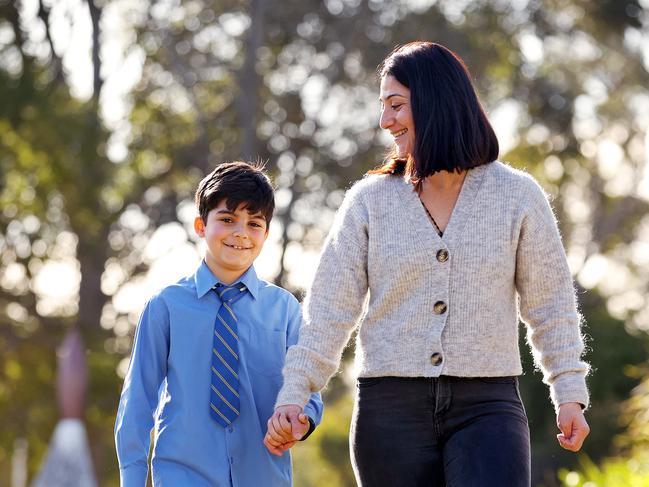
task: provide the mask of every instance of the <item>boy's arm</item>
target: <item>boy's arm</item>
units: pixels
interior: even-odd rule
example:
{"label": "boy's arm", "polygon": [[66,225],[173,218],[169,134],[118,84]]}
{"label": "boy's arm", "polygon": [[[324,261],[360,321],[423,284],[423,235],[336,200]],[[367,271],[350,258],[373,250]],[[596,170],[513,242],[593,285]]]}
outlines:
{"label": "boy's arm", "polygon": [[151,430],[153,426],[153,416],[158,404],[158,396],[159,388],[166,375],[169,344],[169,314],[163,299],[158,295],[150,300],[141,316],[136,332],[128,371],[125,379],[115,424],[115,436],[116,448],[120,469],[121,487],[144,487],[146,483]]}

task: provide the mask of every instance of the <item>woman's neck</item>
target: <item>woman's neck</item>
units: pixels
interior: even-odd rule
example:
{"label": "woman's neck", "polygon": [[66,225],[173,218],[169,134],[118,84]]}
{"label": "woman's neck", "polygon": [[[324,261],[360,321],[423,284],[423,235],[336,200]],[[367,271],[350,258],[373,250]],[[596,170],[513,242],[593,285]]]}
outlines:
{"label": "woman's neck", "polygon": [[467,172],[463,171],[459,173],[455,172],[439,171],[425,178],[423,182],[424,184],[424,189],[426,186],[435,191],[441,191],[443,192],[456,189],[461,188]]}

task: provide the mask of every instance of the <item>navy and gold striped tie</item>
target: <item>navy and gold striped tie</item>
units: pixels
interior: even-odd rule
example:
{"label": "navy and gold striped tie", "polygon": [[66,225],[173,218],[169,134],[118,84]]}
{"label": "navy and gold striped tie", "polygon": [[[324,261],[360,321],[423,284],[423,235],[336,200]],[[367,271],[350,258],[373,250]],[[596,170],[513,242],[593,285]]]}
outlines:
{"label": "navy and gold striped tie", "polygon": [[225,427],[232,423],[240,415],[239,382],[239,369],[238,332],[237,319],[231,307],[234,301],[243,296],[247,288],[241,282],[230,286],[218,284],[214,288],[221,302],[215,323],[212,354],[210,403],[212,417],[220,424]]}

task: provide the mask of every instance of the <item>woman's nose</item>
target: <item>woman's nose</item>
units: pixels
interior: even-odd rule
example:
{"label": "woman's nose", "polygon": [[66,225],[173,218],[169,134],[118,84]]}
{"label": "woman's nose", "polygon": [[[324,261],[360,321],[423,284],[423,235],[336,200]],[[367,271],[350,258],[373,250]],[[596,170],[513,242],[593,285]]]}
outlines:
{"label": "woman's nose", "polygon": [[389,109],[382,109],[379,124],[382,129],[387,129],[393,124],[394,118]]}

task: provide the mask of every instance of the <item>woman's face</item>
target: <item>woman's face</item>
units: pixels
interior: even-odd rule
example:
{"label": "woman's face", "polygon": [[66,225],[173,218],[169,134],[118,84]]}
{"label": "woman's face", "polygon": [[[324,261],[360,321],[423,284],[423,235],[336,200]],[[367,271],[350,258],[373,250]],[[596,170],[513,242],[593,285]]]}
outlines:
{"label": "woman's face", "polygon": [[415,130],[410,101],[410,90],[401,84],[391,75],[386,75],[381,79],[380,92],[381,111],[380,124],[381,128],[389,131],[394,139],[397,150],[398,157],[404,158],[411,154],[414,147],[415,139]]}

